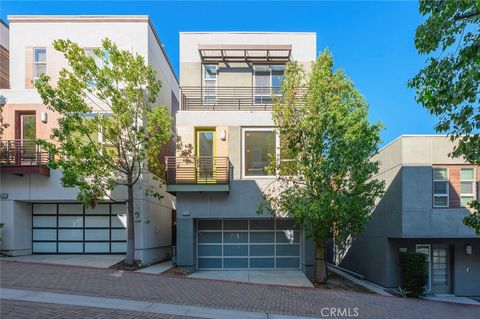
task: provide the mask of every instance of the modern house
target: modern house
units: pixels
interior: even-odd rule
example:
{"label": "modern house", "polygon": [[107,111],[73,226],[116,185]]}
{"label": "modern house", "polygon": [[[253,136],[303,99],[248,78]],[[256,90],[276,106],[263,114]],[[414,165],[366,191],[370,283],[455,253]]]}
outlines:
{"label": "modern house", "polygon": [[399,273],[399,254],[404,251],[419,251],[428,255],[428,278],[427,291],[436,294],[453,294],[463,296],[480,296],[480,237],[475,235],[473,230],[463,224],[463,218],[470,213],[467,203],[479,196],[480,169],[466,163],[461,159],[453,159],[448,156],[454,145],[445,135],[403,135],[381,149],[373,159],[379,161],[381,165],[377,178],[386,182],[386,193],[377,204],[366,230],[355,238],[350,246],[336,252],[333,258],[336,264],[364,276],[369,280],[385,287],[397,288],[400,284]]}
{"label": "modern house", "polygon": [[[59,70],[67,65],[62,53],[56,51],[51,44],[56,39],[70,39],[86,49],[100,48],[102,39],[109,38],[121,48],[141,55],[156,71],[162,86],[157,102],[168,106],[173,117],[178,107],[178,81],[161,43],[150,21],[148,16],[9,16],[9,37],[3,35],[4,25],[0,25],[2,34],[0,48],[3,82],[3,68],[6,48],[10,49],[10,61],[9,88],[0,90],[0,94],[6,97],[7,103],[4,109],[4,120],[11,125],[3,133],[0,154],[1,165],[0,204],[0,222],[4,224],[1,247],[2,252],[11,255],[38,254],[107,254],[124,253],[126,249],[126,190],[118,188],[111,196],[117,201],[99,204],[93,209],[88,209],[76,200],[77,190],[73,188],[63,188],[60,182],[61,172],[47,168],[48,154],[34,143],[33,139],[49,139],[52,129],[56,127],[58,115],[47,108],[33,87],[33,81],[43,73],[50,76],[53,83],[58,79]],[[135,224],[136,236],[136,257],[146,263],[165,259],[172,255],[172,214],[174,210],[174,197],[166,192],[164,186],[160,190],[164,196],[160,201],[145,194],[145,186],[153,185],[151,174],[145,173],[135,190],[135,206],[140,222]],[[105,109],[97,109],[96,113],[109,112]],[[99,133],[98,142],[103,142]]]}
{"label": "modern house", "polygon": [[279,138],[275,130],[271,112],[272,96],[278,95],[286,63],[294,60],[308,67],[316,57],[316,33],[246,32],[180,32],[180,109],[176,115],[177,144],[178,148],[176,157],[168,157],[166,162],[167,178],[167,191],[177,196],[177,228],[176,259],[177,265],[190,271],[230,269],[301,269],[309,275],[313,275],[314,263],[314,243],[306,238],[302,230],[295,227],[292,219],[287,218],[274,220],[270,215],[258,215],[257,211],[264,192],[276,178],[265,169],[270,159],[279,157]]}

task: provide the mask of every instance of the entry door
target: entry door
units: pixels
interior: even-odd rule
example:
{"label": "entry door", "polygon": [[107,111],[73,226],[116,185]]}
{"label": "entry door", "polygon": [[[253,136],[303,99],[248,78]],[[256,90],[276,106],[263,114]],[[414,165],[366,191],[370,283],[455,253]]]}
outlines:
{"label": "entry door", "polygon": [[196,154],[198,158],[196,165],[197,165],[197,181],[201,183],[208,183],[214,181],[215,173],[214,157],[215,149],[215,130],[211,129],[202,129],[196,131]]}
{"label": "entry door", "polygon": [[432,292],[439,294],[445,294],[450,293],[450,256],[448,246],[432,246]]}
{"label": "entry door", "polygon": [[35,111],[17,111],[16,114],[15,125],[15,129],[16,149],[19,150],[19,154],[16,154],[17,160],[18,162],[22,159],[34,159],[36,146],[35,142],[36,136],[36,118]]}

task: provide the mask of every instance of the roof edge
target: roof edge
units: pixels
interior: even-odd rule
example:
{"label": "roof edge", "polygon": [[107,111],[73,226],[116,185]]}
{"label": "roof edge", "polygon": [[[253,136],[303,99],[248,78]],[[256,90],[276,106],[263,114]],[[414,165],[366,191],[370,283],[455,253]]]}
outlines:
{"label": "roof edge", "polygon": [[8,15],[7,18],[10,23],[20,23],[35,22],[39,23],[44,22],[44,23],[53,22],[120,22],[149,22],[149,15]]}

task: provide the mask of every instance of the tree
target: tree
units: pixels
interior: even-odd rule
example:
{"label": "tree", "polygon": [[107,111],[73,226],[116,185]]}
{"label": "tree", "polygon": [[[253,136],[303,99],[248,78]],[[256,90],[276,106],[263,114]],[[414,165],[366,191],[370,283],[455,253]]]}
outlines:
{"label": "tree", "polygon": [[6,128],[8,128],[9,124],[4,122],[3,113],[3,109],[6,104],[6,98],[2,95],[0,95],[0,139],[3,138],[3,133]]}
{"label": "tree", "polygon": [[[408,85],[416,90],[416,100],[432,114],[438,117],[440,121],[435,125],[436,132],[447,133],[452,141],[458,142],[449,156],[458,158],[462,157],[468,162],[474,165],[480,165],[480,15],[480,0],[474,0],[450,1],[420,1],[420,13],[428,18],[417,28],[415,36],[415,46],[420,54],[435,54],[439,57],[430,56],[427,60],[427,65],[413,78],[409,81]],[[463,219],[465,224],[475,229],[476,233],[480,236],[480,204],[478,200],[469,204],[473,209],[473,213]]]}
{"label": "tree", "polygon": [[312,65],[309,75],[296,63],[289,64],[286,69],[286,75],[281,88],[282,97],[275,100],[272,116],[280,136],[281,144],[280,148],[281,158],[274,165],[279,174],[272,186],[264,195],[265,199],[260,208],[260,212],[267,211],[277,216],[291,215],[295,221],[316,244],[316,259],[315,280],[320,283],[325,283],[327,279],[325,256],[325,240],[332,236],[339,243],[362,231],[368,221],[376,200],[383,192],[384,184],[373,177],[378,171],[378,162],[372,161],[370,157],[376,153],[380,142],[379,133],[381,129],[381,123],[370,124],[368,120],[368,106],[362,95],[355,89],[354,85],[341,70],[333,70],[333,58],[329,51],[325,50]]}
{"label": "tree", "polygon": [[[58,83],[51,85],[48,76],[44,75],[34,84],[46,106],[59,115],[58,127],[52,130],[51,141],[39,141],[53,156],[48,166],[64,171],[61,180],[63,187],[78,187],[79,191],[77,199],[89,206],[95,206],[98,202],[108,198],[113,199],[111,194],[114,189],[127,190],[127,228],[128,236],[125,263],[133,266],[135,249],[134,234],[135,211],[134,206],[134,185],[149,171],[160,175],[160,160],[158,156],[160,149],[172,136],[172,122],[167,107],[155,104],[161,85],[156,79],[156,72],[140,55],[120,50],[108,39],[104,39],[101,47],[89,53],[70,40],[54,40],[54,48],[64,54],[70,68],[60,70]],[[160,196],[151,186],[148,190],[154,196]]]}

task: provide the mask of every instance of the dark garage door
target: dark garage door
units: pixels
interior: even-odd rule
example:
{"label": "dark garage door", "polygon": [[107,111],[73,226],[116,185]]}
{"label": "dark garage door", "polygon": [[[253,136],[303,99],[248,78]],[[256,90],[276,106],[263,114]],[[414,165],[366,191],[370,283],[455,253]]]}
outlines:
{"label": "dark garage door", "polygon": [[300,269],[300,249],[301,245],[300,232],[294,225],[292,220],[257,220],[197,220],[197,260],[199,269]]}

